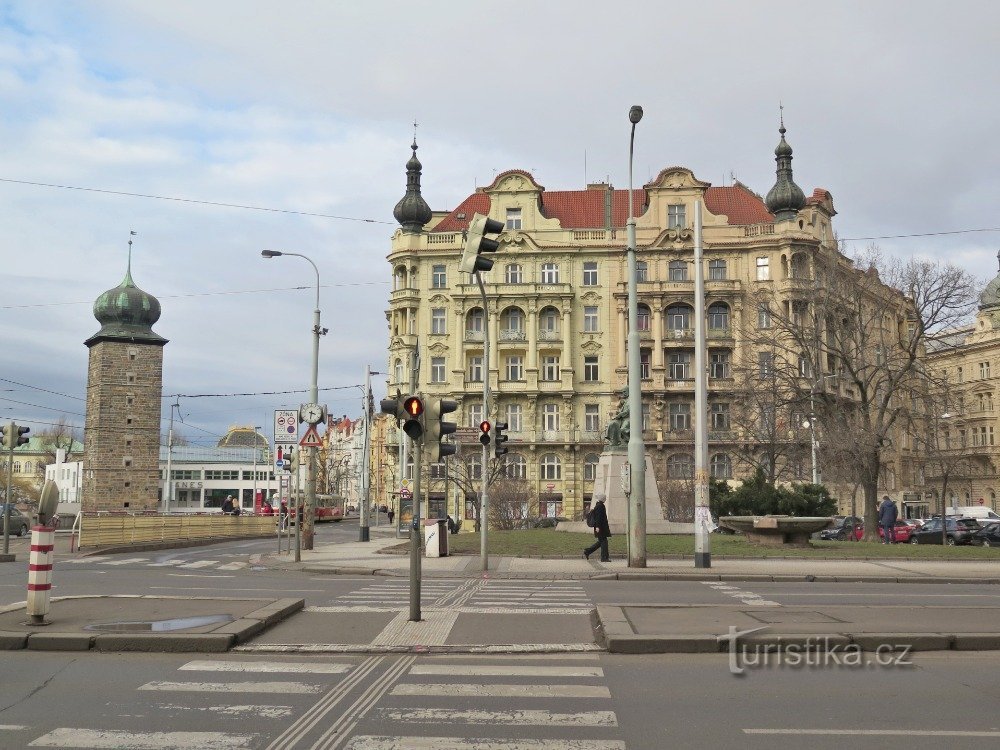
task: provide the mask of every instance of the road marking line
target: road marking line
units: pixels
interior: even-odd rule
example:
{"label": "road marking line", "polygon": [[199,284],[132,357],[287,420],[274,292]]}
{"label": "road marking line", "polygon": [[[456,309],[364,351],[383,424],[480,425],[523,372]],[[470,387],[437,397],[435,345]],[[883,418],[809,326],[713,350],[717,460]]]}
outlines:
{"label": "road marking line", "polygon": [[568,698],[611,698],[609,690],[606,686],[577,685],[513,684],[449,684],[403,683],[394,687],[390,695],[415,696],[478,697]]}
{"label": "road marking line", "polygon": [[115,566],[138,563],[143,562],[147,562],[150,558],[127,558],[129,559],[116,560],[105,562],[101,564]]}
{"label": "road marking line", "polygon": [[202,568],[218,564],[220,562],[217,560],[200,560],[194,562],[183,564],[177,567],[194,569],[197,568]]}
{"label": "road marking line", "polygon": [[238,570],[247,567],[249,563],[245,562],[235,562],[224,565],[220,565],[218,569],[221,570]]}
{"label": "road marking line", "polygon": [[290,706],[262,705],[256,704],[242,705],[193,706],[161,703],[153,705],[158,711],[196,711],[212,713],[227,717],[262,719],[275,719],[286,718],[292,715],[294,708]]}
{"label": "road marking line", "polygon": [[163,750],[168,747],[174,750],[227,750],[253,747],[255,735],[233,734],[218,732],[157,732],[139,733],[128,730],[94,730],[74,728],[58,728],[29,743],[29,747],[51,747],[120,750],[124,748],[131,750]]}
{"label": "road marking line", "polygon": [[0,731],[14,731],[25,730],[29,728],[25,725],[12,725],[14,724],[6,725],[0,724]]}
{"label": "road marking line", "polygon": [[555,713],[544,710],[519,710],[503,711],[436,709],[432,708],[381,708],[376,711],[378,720],[409,723],[458,724],[510,726],[532,725],[536,726],[583,727],[618,727],[615,711],[592,711],[577,713]]}
{"label": "road marking line", "polygon": [[985,737],[1000,737],[1000,731],[941,730],[932,730],[907,728],[894,730],[860,729],[743,729],[744,734],[765,735],[843,735],[848,736],[861,735],[884,736],[905,736],[909,737],[926,736]]}
{"label": "road marking line", "polygon": [[[528,659],[536,655],[551,655],[576,654],[591,652],[603,654],[604,648],[594,643],[538,643],[534,644],[504,644],[483,646],[465,645],[453,645],[435,646],[431,655],[458,657],[473,657],[497,655],[504,656],[519,654]],[[411,646],[375,646],[368,644],[256,644],[235,646],[232,650],[236,652],[249,653],[313,654],[317,653],[370,655],[371,654],[407,653],[411,651]]]}
{"label": "road marking line", "polygon": [[602,667],[569,667],[547,666],[498,666],[467,664],[421,664],[413,667],[410,671],[410,675],[495,676],[565,677],[603,677],[604,673]]}
{"label": "road marking line", "polygon": [[147,567],[163,567],[179,565],[185,561],[181,558],[154,563],[150,563]]}
{"label": "road marking line", "polygon": [[295,673],[338,674],[345,673],[355,665],[344,663],[269,662],[245,661],[223,661],[195,660],[182,665],[178,670],[235,672],[276,673]]}
{"label": "road marking line", "polygon": [[210,692],[219,694],[238,693],[310,694],[322,691],[323,685],[279,681],[265,682],[208,683],[186,682],[153,681],[139,687],[139,690],[191,692]]}
{"label": "road marking line", "polygon": [[626,746],[624,741],[610,740],[567,740],[543,739],[487,740],[475,738],[445,737],[402,737],[367,735],[360,735],[353,738],[347,746],[347,750],[535,750],[541,748],[545,750],[625,750]]}

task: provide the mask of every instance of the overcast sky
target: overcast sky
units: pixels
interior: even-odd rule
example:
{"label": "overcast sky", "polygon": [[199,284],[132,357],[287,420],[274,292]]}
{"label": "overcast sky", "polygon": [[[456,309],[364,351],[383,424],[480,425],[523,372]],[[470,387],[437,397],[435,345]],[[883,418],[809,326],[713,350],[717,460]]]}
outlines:
{"label": "overcast sky", "polygon": [[[808,195],[816,186],[831,190],[838,212],[834,229],[845,239],[997,228],[999,185],[1000,6],[993,2],[894,2],[645,2],[478,0],[474,2],[89,0],[82,2],[7,2],[0,4],[0,279],[0,420],[15,419],[40,430],[61,417],[82,427],[88,351],[82,342],[98,330],[92,302],[124,277],[129,231],[134,229],[133,278],[163,304],[156,331],[166,338],[163,394],[181,394],[182,433],[194,443],[212,443],[233,424],[271,425],[272,410],[304,401],[304,395],[191,398],[195,395],[305,390],[309,384],[315,275],[304,259],[261,259],[262,247],[310,255],[322,273],[323,324],[330,329],[321,346],[320,385],[332,414],[359,415],[365,365],[385,371],[389,243],[416,119],[425,197],[434,210],[450,209],[501,170],[525,167],[549,190],[582,189],[588,180],[627,185],[628,108],[640,103],[646,112],[636,135],[636,183],[681,164],[717,186],[735,177],[763,195],[773,185],[779,102],[783,103],[796,181]],[[985,279],[996,274],[1000,231],[877,240],[890,255],[947,258]],[[269,208],[261,211],[121,195],[116,192]]]}

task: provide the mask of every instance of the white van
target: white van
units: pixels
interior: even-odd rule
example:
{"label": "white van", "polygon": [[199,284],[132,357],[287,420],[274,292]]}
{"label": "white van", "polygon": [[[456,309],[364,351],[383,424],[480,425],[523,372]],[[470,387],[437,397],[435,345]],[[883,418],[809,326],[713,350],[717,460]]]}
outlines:
{"label": "white van", "polygon": [[961,506],[957,507],[949,507],[947,511],[949,516],[958,516],[976,519],[981,526],[991,523],[1000,523],[1000,515],[991,509],[985,506]]}

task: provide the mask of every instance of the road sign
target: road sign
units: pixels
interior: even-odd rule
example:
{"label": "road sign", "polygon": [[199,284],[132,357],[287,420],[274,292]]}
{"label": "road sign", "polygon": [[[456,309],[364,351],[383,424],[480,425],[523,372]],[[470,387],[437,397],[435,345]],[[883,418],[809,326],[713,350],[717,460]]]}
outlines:
{"label": "road sign", "polygon": [[284,470],[290,468],[290,461],[286,459],[280,459],[275,462],[277,468]]}
{"label": "road sign", "polygon": [[275,410],[274,415],[274,441],[275,445],[293,445],[298,443],[298,415],[297,410],[292,409],[290,410]]}
{"label": "road sign", "polygon": [[299,442],[300,447],[312,447],[317,448],[322,447],[322,442],[319,436],[315,425],[310,425],[305,434]]}
{"label": "road sign", "polygon": [[410,490],[404,487],[405,488],[401,488],[399,492],[400,496],[404,499],[410,498],[411,494]]}

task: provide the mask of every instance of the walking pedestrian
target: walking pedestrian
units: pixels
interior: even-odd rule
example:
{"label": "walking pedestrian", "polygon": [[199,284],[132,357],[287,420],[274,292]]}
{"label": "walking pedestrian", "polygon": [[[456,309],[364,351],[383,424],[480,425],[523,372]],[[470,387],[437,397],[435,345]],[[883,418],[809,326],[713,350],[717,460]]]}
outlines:
{"label": "walking pedestrian", "polygon": [[895,544],[895,526],[898,516],[898,511],[895,504],[888,495],[885,495],[881,504],[878,510],[878,519],[883,532],[883,544]]}
{"label": "walking pedestrian", "polygon": [[389,524],[392,525],[395,515],[394,508],[390,506],[387,511],[387,515]]}
{"label": "walking pedestrian", "polygon": [[597,539],[594,544],[583,550],[584,557],[588,559],[591,554],[600,548],[601,555],[600,562],[611,562],[608,547],[608,540],[611,536],[606,509],[603,496],[598,495],[594,506],[591,510],[594,534]]}

